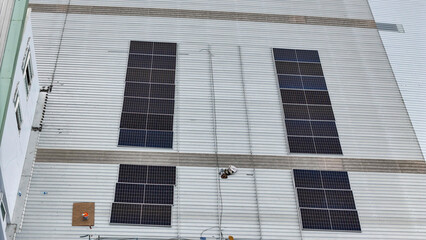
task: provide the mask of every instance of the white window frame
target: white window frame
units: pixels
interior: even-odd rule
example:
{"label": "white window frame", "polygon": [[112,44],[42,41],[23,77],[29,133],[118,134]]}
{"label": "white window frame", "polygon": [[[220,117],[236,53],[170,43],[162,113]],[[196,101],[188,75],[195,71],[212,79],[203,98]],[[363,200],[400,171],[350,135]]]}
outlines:
{"label": "white window frame", "polygon": [[27,51],[25,55],[26,56],[25,63],[23,70],[23,78],[25,82],[27,97],[28,97],[31,88],[33,76],[33,68],[31,58],[31,53],[30,48],[27,48]]}
{"label": "white window frame", "polygon": [[7,214],[6,206],[5,205],[3,201],[3,197],[4,195],[1,191],[0,193],[0,206],[1,210],[0,208],[1,216],[2,220],[5,221]]}
{"label": "white window frame", "polygon": [[15,115],[17,124],[18,130],[21,130],[22,121],[23,121],[22,117],[22,113],[20,105],[20,101],[18,87],[20,85],[18,85],[15,91],[14,97],[13,99]]}

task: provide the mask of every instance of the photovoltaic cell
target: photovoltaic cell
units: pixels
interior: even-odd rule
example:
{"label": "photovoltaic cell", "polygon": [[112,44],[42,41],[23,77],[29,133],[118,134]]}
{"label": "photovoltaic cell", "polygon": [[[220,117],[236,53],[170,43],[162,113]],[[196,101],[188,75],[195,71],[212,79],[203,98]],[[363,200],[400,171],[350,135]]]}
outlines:
{"label": "photovoltaic cell", "polygon": [[297,62],[286,62],[276,61],[275,64],[276,66],[277,74],[287,74],[298,75],[300,74],[298,64]]}
{"label": "photovoltaic cell", "polygon": [[144,147],[145,145],[146,134],[146,130],[123,129],[122,129],[120,129],[118,144],[118,145],[137,146]]}
{"label": "photovoltaic cell", "polygon": [[155,42],[154,45],[154,54],[159,55],[176,55],[176,44],[174,43],[167,43]]}
{"label": "photovoltaic cell", "polygon": [[127,82],[126,81],[125,88],[125,96],[130,97],[141,97],[145,98],[149,97],[150,88],[150,84],[143,83]]}
{"label": "photovoltaic cell", "polygon": [[299,206],[299,207],[308,208],[327,208],[327,203],[324,190],[314,189],[306,189],[298,188],[297,191]]}
{"label": "photovoltaic cell", "polygon": [[303,89],[303,86],[302,81],[300,76],[294,75],[278,75],[279,84],[280,88],[284,88],[299,89]]}
{"label": "photovoltaic cell", "polygon": [[304,89],[313,90],[327,90],[325,79],[322,77],[316,77],[302,76],[302,80],[304,88]]}
{"label": "photovoltaic cell", "polygon": [[295,137],[289,136],[288,139],[289,144],[290,148],[290,152],[297,153],[316,153],[316,151],[313,138],[311,137]]}
{"label": "photovoltaic cell", "polygon": [[129,112],[138,113],[147,113],[148,109],[148,105],[149,99],[147,98],[142,98],[128,97],[124,97],[123,108],[123,110],[122,108],[123,113]]}
{"label": "photovoltaic cell", "polygon": [[174,186],[172,185],[159,185],[155,184],[157,185],[146,185],[145,190],[145,196],[144,203],[149,204],[168,204],[172,205],[173,203],[173,196]]}
{"label": "photovoltaic cell", "polygon": [[281,49],[274,48],[273,51],[283,107],[288,140],[290,152],[295,153],[339,154],[342,154],[339,138],[331,103],[323,73],[318,52],[310,50],[303,50]]}
{"label": "photovoltaic cell", "polygon": [[349,179],[347,172],[335,171],[321,171],[322,179],[324,186],[324,188],[329,189],[351,189]]}
{"label": "photovoltaic cell", "polygon": [[293,173],[303,228],[308,229],[340,230],[355,231],[360,231],[361,229],[352,191],[351,192],[347,172],[331,171],[303,170],[294,169]]}
{"label": "photovoltaic cell", "polygon": [[118,182],[133,183],[146,183],[147,181],[147,175],[148,167],[143,165],[136,165],[120,164],[119,171],[119,175]]}
{"label": "photovoltaic cell", "polygon": [[134,224],[140,224],[142,205],[136,204],[113,203],[112,206],[110,222],[113,223]]}
{"label": "photovoltaic cell", "polygon": [[165,148],[173,148],[173,119],[174,109],[176,54],[176,43],[170,43],[146,42],[138,41],[131,41],[130,46],[122,112],[120,126],[120,130],[118,146],[131,146]]}
{"label": "photovoltaic cell", "polygon": [[303,229],[322,229],[326,230],[329,229],[331,230],[331,225],[330,221],[329,212],[328,210],[310,209],[301,209],[300,208],[302,221]]}
{"label": "photovoltaic cell", "polygon": [[335,120],[332,108],[331,106],[322,106],[308,105],[307,107],[309,110],[309,114],[311,119],[314,120]]}
{"label": "photovoltaic cell", "polygon": [[308,108],[308,106],[306,105],[288,104],[283,104],[284,114],[286,119],[310,119]]}
{"label": "photovoltaic cell", "polygon": [[312,131],[310,121],[294,120],[285,120],[285,122],[287,130],[287,134],[290,135],[313,136],[312,135]]}
{"label": "photovoltaic cell", "polygon": [[327,154],[325,153],[334,154],[342,154],[342,152],[339,139],[337,138],[314,138],[315,146],[317,153],[322,153]]}
{"label": "photovoltaic cell", "polygon": [[359,220],[357,211],[346,211],[330,210],[330,213],[332,225],[332,229],[335,230],[360,231],[361,231],[361,228]]}
{"label": "photovoltaic cell", "polygon": [[163,225],[168,226],[166,225],[171,225],[171,212],[172,208],[171,206],[163,205],[143,205],[142,207],[141,224],[156,225]]}
{"label": "photovoltaic cell", "polygon": [[129,56],[128,63],[128,67],[133,68],[151,68],[152,56],[153,55],[140,55],[130,54]]}
{"label": "photovoltaic cell", "polygon": [[150,114],[148,119],[147,126],[146,128],[149,130],[159,130],[172,131],[173,129],[173,115],[162,115]]}
{"label": "photovoltaic cell", "polygon": [[174,113],[174,100],[168,99],[152,99],[151,98],[150,103],[149,113],[154,114],[168,114],[173,115]]}
{"label": "photovoltaic cell", "polygon": [[320,62],[320,57],[319,59],[318,51],[308,50],[296,50],[297,58],[298,61],[301,62]]}
{"label": "photovoltaic cell", "polygon": [[322,69],[321,64],[317,63],[303,63],[299,62],[299,64],[300,74],[303,75],[322,76],[323,76],[323,72]]}
{"label": "photovoltaic cell", "polygon": [[307,104],[328,105],[331,105],[331,102],[327,91],[305,91],[305,93]]}
{"label": "photovoltaic cell", "polygon": [[119,183],[116,184],[115,197],[114,202],[118,202],[137,203],[143,203],[144,201],[145,185],[139,184]]}
{"label": "photovoltaic cell", "polygon": [[150,82],[150,80],[151,70],[149,69],[127,68],[126,78],[126,81],[137,82],[146,82],[146,83]]}
{"label": "photovoltaic cell", "polygon": [[130,53],[139,54],[152,54],[153,48],[153,42],[134,41],[131,41],[130,44]]}
{"label": "photovoltaic cell", "polygon": [[294,169],[293,172],[294,179],[296,188],[323,188],[322,184],[321,175],[320,171],[312,170],[306,170]]}
{"label": "photovoltaic cell", "polygon": [[176,173],[176,167],[164,166],[150,166],[149,169],[148,174],[147,183],[152,184],[166,184],[175,185]]}
{"label": "photovoltaic cell", "polygon": [[318,136],[331,136],[338,137],[337,129],[334,121],[311,121],[312,131],[313,131],[313,135]]}
{"label": "photovoltaic cell", "polygon": [[333,209],[356,209],[356,208],[352,191],[331,190],[327,190],[325,191],[328,207],[328,208]]}
{"label": "photovoltaic cell", "polygon": [[306,100],[305,95],[303,90],[294,90],[280,89],[281,93],[282,103],[299,104],[306,104]]}
{"label": "photovoltaic cell", "polygon": [[147,131],[146,146],[147,147],[166,148],[172,148],[173,142],[173,132],[167,131]]}
{"label": "photovoltaic cell", "polygon": [[296,51],[291,49],[276,49],[278,48],[274,49],[274,56],[275,60],[290,61],[297,61]]}
{"label": "photovoltaic cell", "polygon": [[150,97],[153,98],[157,98],[174,99],[175,87],[174,85],[156,84],[151,84]]}
{"label": "photovoltaic cell", "polygon": [[151,77],[150,81],[153,83],[159,83],[170,84],[174,84],[175,82],[175,71],[173,70],[157,70],[153,69],[151,73]]}

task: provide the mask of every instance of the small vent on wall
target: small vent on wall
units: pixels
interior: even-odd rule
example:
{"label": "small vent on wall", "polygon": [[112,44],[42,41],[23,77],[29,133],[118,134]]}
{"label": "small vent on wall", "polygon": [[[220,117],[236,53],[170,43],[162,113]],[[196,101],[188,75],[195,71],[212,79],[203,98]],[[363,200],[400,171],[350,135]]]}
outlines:
{"label": "small vent on wall", "polygon": [[404,33],[405,31],[402,24],[396,24],[386,23],[382,23],[376,22],[377,29],[381,31],[391,31],[395,32]]}

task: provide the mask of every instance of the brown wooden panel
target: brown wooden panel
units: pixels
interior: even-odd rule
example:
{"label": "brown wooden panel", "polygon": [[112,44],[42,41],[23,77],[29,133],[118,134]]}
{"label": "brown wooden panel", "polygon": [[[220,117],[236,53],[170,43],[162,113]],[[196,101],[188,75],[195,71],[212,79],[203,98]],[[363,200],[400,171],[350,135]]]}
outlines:
{"label": "brown wooden panel", "polygon": [[[73,203],[72,225],[73,226],[94,226],[95,214],[95,203],[93,202],[83,202],[79,203]],[[89,216],[87,220],[84,220],[82,215],[85,211],[86,212],[90,215]]]}

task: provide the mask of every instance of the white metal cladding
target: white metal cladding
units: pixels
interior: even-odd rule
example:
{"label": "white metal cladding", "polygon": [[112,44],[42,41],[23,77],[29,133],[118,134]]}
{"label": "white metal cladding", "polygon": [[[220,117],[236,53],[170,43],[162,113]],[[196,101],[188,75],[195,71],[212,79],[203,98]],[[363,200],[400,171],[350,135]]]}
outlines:
{"label": "white metal cladding", "polygon": [[[46,14],[42,15],[32,12],[31,15],[34,39],[35,46],[37,46],[35,50],[37,57],[37,62],[40,86],[47,86],[51,84],[52,76],[54,69],[55,64],[57,57],[58,51],[65,15],[57,14]],[[50,23],[46,28],[46,22]]]}
{"label": "white metal cladding", "polygon": [[[177,167],[177,181],[175,189],[172,223],[172,227],[161,227],[118,225],[109,225],[110,210],[118,174],[118,165],[47,163],[36,163],[22,229],[17,235],[17,240],[32,239],[77,239],[80,235],[91,234],[100,235],[104,237],[130,237],[170,239],[178,235],[182,238],[199,239],[200,233],[204,230],[218,225],[217,169],[213,168],[189,167]],[[257,209],[253,171],[249,169],[240,169],[236,174],[221,182],[223,202],[223,218],[222,225],[225,236],[232,235],[237,239],[260,239],[260,230],[257,214],[260,213],[262,239],[361,239],[426,239],[426,175],[414,174],[349,172],[349,177],[363,232],[302,231],[302,238],[300,232],[296,201],[292,181],[291,170],[256,169],[259,211]],[[72,202],[95,202],[95,226],[91,230],[86,227],[71,227]],[[202,236],[217,236],[217,229],[211,229]]]}
{"label": "white metal cladding", "polygon": [[[378,35],[377,30],[341,27],[207,20],[201,20],[122,16],[70,14],[67,18],[52,93],[50,93],[39,147],[46,148],[130,150],[137,151],[173,151],[150,148],[117,147],[117,141],[129,44],[129,40],[177,42],[179,51],[177,60],[174,151],[209,153],[215,152],[215,145],[212,90],[209,56],[206,50],[211,46],[214,85],[217,135],[219,153],[230,153],[243,154],[248,152],[248,137],[250,133],[253,154],[288,155],[282,112],[271,52],[271,48],[313,49],[319,52],[336,120],[344,157],[360,158],[423,160],[419,147]],[[64,14],[41,13],[33,13],[35,39],[40,72],[45,81],[52,74],[61,30]],[[243,71],[249,119],[244,118],[241,66]],[[241,46],[242,62],[238,61],[238,46]]]}
{"label": "white metal cladding", "polygon": [[31,3],[54,4],[68,4],[68,2],[73,5],[106,6],[122,7],[155,8],[165,8],[174,9],[195,10],[218,11],[259,13],[270,14],[298,15],[343,18],[364,19],[373,19],[366,0],[306,0],[302,1],[294,0],[283,1],[277,0],[252,0],[236,1],[218,0],[214,1],[194,0],[189,1],[181,0],[164,0],[160,1],[156,0],[141,1],[137,0],[109,0],[105,1],[93,0],[30,0]]}
{"label": "white metal cladding", "polygon": [[425,3],[414,1],[406,2],[402,5],[400,1],[369,0],[371,8],[376,20],[381,22],[402,24],[407,31],[403,34],[397,34],[390,32],[380,31],[380,35],[392,66],[398,84],[420,144],[423,151],[423,155],[426,156],[426,120],[426,99],[423,94],[426,92],[426,71],[423,69],[426,64],[426,59],[423,57],[426,53],[426,27],[424,24],[426,17],[422,14],[426,8]]}
{"label": "white metal cladding", "polygon": [[9,27],[12,14],[14,5],[14,1],[12,0],[5,0],[0,3],[0,55],[0,66],[1,66],[3,58],[3,54],[5,49],[6,42],[8,34]]}

